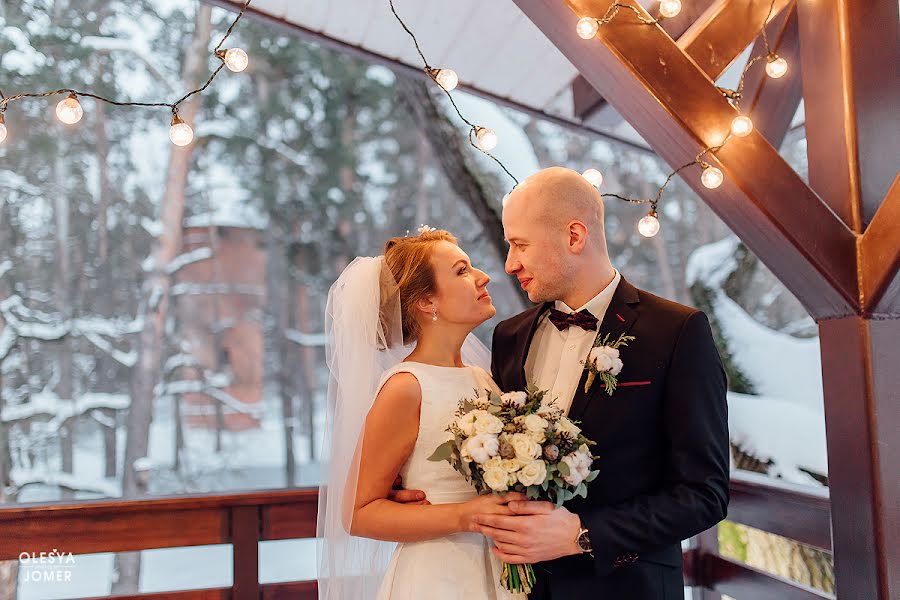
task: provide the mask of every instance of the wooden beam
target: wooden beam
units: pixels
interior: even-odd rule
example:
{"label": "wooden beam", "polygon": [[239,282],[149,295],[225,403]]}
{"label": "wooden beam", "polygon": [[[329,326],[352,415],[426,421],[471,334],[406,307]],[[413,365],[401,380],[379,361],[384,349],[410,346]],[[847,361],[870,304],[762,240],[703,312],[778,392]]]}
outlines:
{"label": "wooden beam", "polygon": [[[791,5],[767,25],[767,33],[772,50],[787,61],[789,66],[788,71],[783,77],[776,79],[769,78],[765,71],[765,61],[759,61],[747,72],[741,103],[742,111],[751,116],[755,127],[769,142],[776,149],[781,147],[802,98],[802,84],[799,39],[799,23],[796,5]],[[760,35],[751,52],[750,57],[765,55],[765,43]]]}
{"label": "wooden beam", "polygon": [[897,466],[900,462],[900,404],[897,400],[900,387],[900,319],[871,320],[853,316],[819,322],[827,439],[836,589],[837,597],[872,600],[893,600],[900,597],[900,545],[897,541],[900,530],[900,480],[897,476]]}
{"label": "wooden beam", "polygon": [[861,233],[872,219],[895,177],[900,149],[900,79],[895,71],[900,61],[900,29],[896,0],[799,0],[802,61],[806,66],[803,77],[809,160],[809,180],[812,187],[856,233]]}
{"label": "wooden beam", "polygon": [[[671,166],[689,163],[701,150],[721,143],[736,113],[706,75],[659,27],[641,24],[629,10],[601,29],[596,40],[587,42],[575,35],[575,24],[581,15],[604,15],[612,0],[515,0],[520,9],[532,20],[595,87],[608,91],[607,99]],[[809,188],[757,131],[744,138],[734,138],[711,160],[725,173],[725,183],[714,191],[701,186],[697,167],[683,171],[684,179],[769,268],[784,283],[816,319],[855,314],[858,303],[854,235]]]}
{"label": "wooden beam", "polygon": [[709,8],[699,20],[679,38],[678,44],[713,81],[717,80],[757,37],[764,24],[777,18],[780,13],[794,2],[794,0],[736,0],[721,0]]}
{"label": "wooden beam", "polygon": [[[770,0],[696,0],[684,6],[681,13],[676,18],[663,20],[660,25],[713,81],[717,80],[756,37],[769,12]],[[575,102],[575,116],[583,120],[590,128],[603,125],[590,117],[604,112],[608,104],[601,94],[588,84],[592,93],[583,90],[587,80],[580,75],[573,83],[573,98]],[[792,4],[794,0],[775,0],[771,20],[775,19],[784,9]],[[576,96],[576,81],[579,88]],[[650,10],[654,15],[658,11]]]}
{"label": "wooden beam", "polygon": [[884,201],[864,233],[859,239],[859,245],[861,289],[861,300],[864,313],[868,315],[900,317],[900,241],[898,237],[900,218],[900,173],[898,173]]}
{"label": "wooden beam", "polygon": [[[599,92],[593,88],[582,75],[578,75],[572,83],[574,113],[575,117],[593,124],[595,114],[604,110],[609,105]],[[669,35],[672,39],[677,40],[698,20],[709,7],[725,0],[696,0],[687,4],[675,18],[661,20],[660,25]],[[652,14],[658,14],[659,1],[647,10]]]}

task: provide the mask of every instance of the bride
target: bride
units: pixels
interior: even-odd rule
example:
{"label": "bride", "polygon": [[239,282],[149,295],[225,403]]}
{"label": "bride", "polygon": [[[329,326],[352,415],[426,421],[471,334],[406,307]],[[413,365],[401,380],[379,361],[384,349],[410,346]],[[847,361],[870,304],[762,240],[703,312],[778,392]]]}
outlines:
{"label": "bride", "polygon": [[[490,354],[470,332],[497,313],[486,287],[491,278],[473,266],[451,233],[423,227],[418,235],[390,239],[381,257],[354,259],[331,288],[326,311],[328,340],[329,389],[328,466],[320,493],[318,526],[319,598],[331,600],[470,600],[519,598],[499,586],[500,562],[490,551],[489,539],[471,531],[472,516],[487,513],[512,515],[508,502],[525,499],[521,493],[478,496],[472,486],[446,462],[432,462],[427,459],[447,437],[446,427],[453,418],[459,400],[477,390],[497,387],[484,367],[489,365]],[[392,495],[392,486],[399,476],[405,487],[424,491],[428,501],[400,504]]]}

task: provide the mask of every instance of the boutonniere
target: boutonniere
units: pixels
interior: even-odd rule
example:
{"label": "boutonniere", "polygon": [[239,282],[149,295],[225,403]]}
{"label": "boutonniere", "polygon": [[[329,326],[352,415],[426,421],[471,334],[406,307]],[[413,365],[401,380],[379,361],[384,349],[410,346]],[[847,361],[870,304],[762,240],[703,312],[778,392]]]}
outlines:
{"label": "boutonniere", "polygon": [[620,357],[619,348],[623,346],[627,346],[629,342],[635,340],[635,336],[627,336],[621,333],[616,340],[611,342],[609,334],[598,333],[586,360],[582,362],[588,373],[583,392],[588,392],[596,377],[600,377],[604,384],[608,395],[612,395],[617,385],[617,377],[623,367],[623,363]]}

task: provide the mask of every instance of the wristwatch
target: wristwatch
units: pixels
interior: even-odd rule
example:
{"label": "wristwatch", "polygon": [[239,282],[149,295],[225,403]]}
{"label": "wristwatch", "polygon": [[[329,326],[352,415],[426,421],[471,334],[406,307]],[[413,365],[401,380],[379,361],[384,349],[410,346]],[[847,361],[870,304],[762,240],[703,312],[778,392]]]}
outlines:
{"label": "wristwatch", "polygon": [[591,542],[589,537],[589,533],[588,529],[584,528],[580,528],[578,536],[576,540],[577,545],[581,549],[582,553],[589,553],[593,558],[593,550]]}

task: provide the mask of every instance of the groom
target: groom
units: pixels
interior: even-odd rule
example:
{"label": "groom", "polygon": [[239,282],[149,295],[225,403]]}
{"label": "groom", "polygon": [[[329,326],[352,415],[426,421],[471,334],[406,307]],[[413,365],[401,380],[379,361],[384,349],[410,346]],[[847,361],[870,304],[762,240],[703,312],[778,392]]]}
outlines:
{"label": "groom", "polygon": [[[569,417],[580,422],[584,435],[598,443],[592,449],[599,476],[588,485],[588,499],[576,498],[558,510],[549,502],[515,502],[510,505],[517,516],[479,515],[477,530],[495,541],[495,555],[509,563],[535,563],[538,582],[532,600],[595,598],[615,600],[663,600],[683,597],[681,541],[709,528],[725,517],[728,500],[729,462],[725,374],[705,314],[632,287],[612,266],[606,246],[602,200],[597,190],[578,173],[564,168],[549,168],[534,174],[513,190],[505,202],[502,218],[509,249],[506,267],[537,306],[500,323],[494,331],[492,373],[501,390],[524,390],[527,381],[549,391]],[[586,373],[582,364],[598,332],[615,340],[622,333],[636,338],[620,350],[623,364],[615,391],[610,396],[599,376],[585,392]]]}

